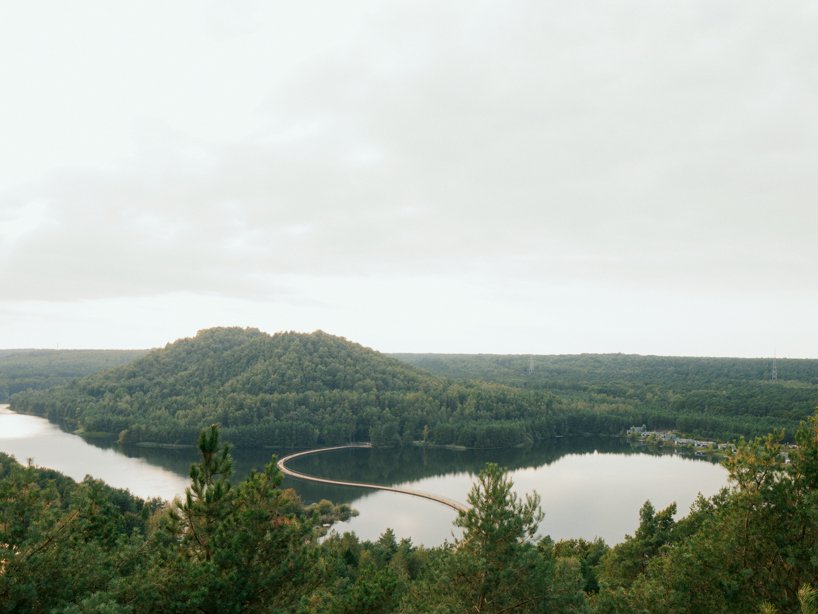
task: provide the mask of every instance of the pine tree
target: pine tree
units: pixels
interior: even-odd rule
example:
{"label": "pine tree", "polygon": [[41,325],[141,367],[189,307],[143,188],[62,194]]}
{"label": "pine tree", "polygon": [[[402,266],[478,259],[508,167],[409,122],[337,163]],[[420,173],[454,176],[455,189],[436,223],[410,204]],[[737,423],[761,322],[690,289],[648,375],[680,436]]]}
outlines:
{"label": "pine tree", "polygon": [[528,494],[522,502],[513,491],[513,483],[504,470],[489,462],[480,473],[468,497],[470,509],[460,513],[455,524],[464,529],[463,537],[456,541],[450,579],[463,607],[478,612],[502,611],[510,607],[534,612],[545,599],[551,570],[530,542],[534,536],[544,515],[540,508],[540,500],[537,494]]}
{"label": "pine tree", "polygon": [[214,424],[201,432],[198,442],[198,447],[202,457],[200,463],[191,466],[190,475],[192,483],[186,490],[184,502],[176,500],[170,516],[175,523],[175,528],[192,557],[210,561],[214,548],[213,539],[221,524],[230,513],[232,494],[229,478],[232,473],[232,460],[228,445],[220,446],[218,425]]}

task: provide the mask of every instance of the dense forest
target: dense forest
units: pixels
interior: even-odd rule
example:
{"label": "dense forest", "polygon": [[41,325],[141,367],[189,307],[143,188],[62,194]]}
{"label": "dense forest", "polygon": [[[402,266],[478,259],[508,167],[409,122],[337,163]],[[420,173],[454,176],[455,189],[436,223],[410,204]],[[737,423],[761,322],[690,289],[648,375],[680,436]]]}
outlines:
{"label": "dense forest", "polygon": [[[310,334],[288,332],[269,335],[255,329],[214,328],[150,352],[117,368],[98,372],[48,389],[20,391],[10,399],[14,410],[44,416],[68,430],[107,435],[127,444],[187,444],[207,424],[220,423],[224,438],[241,447],[279,446],[301,447],[369,440],[377,446],[399,446],[414,442],[482,448],[521,446],[556,436],[584,434],[617,435],[635,423],[709,438],[732,439],[755,436],[782,427],[790,441],[797,425],[818,403],[818,360],[780,360],[777,380],[771,380],[771,360],[652,357],[617,355],[541,356],[386,355],[320,331]],[[53,368],[41,376],[44,382],[63,376]]]}
{"label": "dense forest", "polygon": [[414,440],[471,447],[507,447],[578,429],[616,433],[627,427],[629,419],[612,411],[590,426],[561,410],[552,394],[542,391],[529,391],[493,383],[451,381],[433,375],[346,340],[319,331],[311,334],[281,333],[272,336],[254,329],[218,328],[199,332],[194,338],[180,340],[122,367],[84,377],[73,383],[43,391],[24,391],[11,398],[12,409],[47,417],[67,429],[93,433],[112,433],[124,443],[189,443],[205,424],[220,423],[225,439],[242,446],[309,446],[367,440],[382,446],[405,444]]}
{"label": "dense forest", "polygon": [[128,363],[147,354],[148,350],[50,350],[19,349],[15,350],[0,350],[0,402],[7,402],[11,395],[24,390],[33,389],[44,389],[69,382],[77,378]]}
{"label": "dense forest", "polygon": [[548,391],[573,410],[598,409],[616,406],[620,412],[630,412],[652,428],[668,428],[695,435],[725,439],[756,436],[777,428],[784,428],[791,437],[798,423],[811,414],[818,402],[818,359],[755,359],[647,356],[617,354],[531,355],[392,354],[396,359],[439,376],[462,381],[482,380],[532,391]]}
{"label": "dense forest", "polygon": [[437,612],[672,613],[798,612],[816,614],[818,603],[818,413],[796,431],[797,447],[784,450],[774,435],[741,444],[726,462],[731,485],[709,499],[700,497],[684,519],[674,520],[675,504],[658,511],[647,501],[639,512],[639,528],[613,548],[599,540],[552,540],[535,532],[543,511],[536,493],[518,498],[507,475],[497,465],[487,465],[479,474],[468,498],[470,508],[455,519],[463,536],[438,548],[417,547],[388,530],[376,542],[362,542],[352,533],[319,540],[324,522],[318,509],[305,508],[293,491],[280,488],[282,477],[274,463],[231,486],[231,456],[213,425],[199,436],[200,461],[191,468],[191,483],[184,498],[171,503],[141,500],[89,478],[78,484],[56,472],[23,465],[0,453],[0,612],[116,613],[160,612]]}

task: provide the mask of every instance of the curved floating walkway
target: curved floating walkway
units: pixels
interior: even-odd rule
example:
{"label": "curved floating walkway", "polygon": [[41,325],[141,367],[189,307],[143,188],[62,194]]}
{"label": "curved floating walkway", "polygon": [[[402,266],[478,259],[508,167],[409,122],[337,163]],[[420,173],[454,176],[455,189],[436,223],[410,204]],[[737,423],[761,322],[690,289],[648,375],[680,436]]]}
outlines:
{"label": "curved floating walkway", "polygon": [[327,451],[348,448],[371,448],[372,444],[353,444],[303,451],[286,456],[277,461],[277,466],[286,475],[298,479],[334,485],[347,486],[394,492],[423,498],[437,502],[449,507],[459,512],[466,512],[469,508],[462,503],[441,496],[412,489],[393,487],[383,485],[326,479],[294,471],[286,467],[286,462],[298,457],[314,454]]}

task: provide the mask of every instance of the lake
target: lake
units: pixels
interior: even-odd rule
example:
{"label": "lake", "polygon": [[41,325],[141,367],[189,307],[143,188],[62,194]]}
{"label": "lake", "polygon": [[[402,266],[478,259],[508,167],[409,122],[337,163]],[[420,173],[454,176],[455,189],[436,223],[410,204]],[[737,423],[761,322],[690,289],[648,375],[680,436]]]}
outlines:
{"label": "lake", "polygon": [[[601,537],[610,544],[619,543],[638,526],[638,510],[648,498],[658,510],[675,501],[682,516],[699,493],[709,497],[727,484],[727,471],[718,464],[699,458],[650,453],[618,438],[560,438],[522,449],[456,451],[436,448],[344,449],[293,459],[287,466],[298,471],[324,477],[397,486],[430,492],[464,502],[477,474],[486,462],[495,462],[509,469],[517,493],[538,492],[545,515],[539,533],[556,539],[576,537]],[[89,444],[79,436],[64,432],[43,418],[19,415],[0,405],[0,450],[25,463],[30,457],[36,465],[53,468],[79,481],[87,474],[140,496],[170,499],[182,493],[189,482],[188,469],[198,459],[195,449],[107,448]],[[434,502],[396,493],[318,484],[286,478],[283,486],[294,488],[307,504],[324,498],[349,503],[361,514],[335,527],[338,532],[353,531],[364,539],[375,539],[390,526],[399,538],[410,537],[414,543],[435,546],[454,536],[454,510]],[[245,476],[252,468],[263,468],[274,452],[284,456],[288,450],[233,450],[236,478]]]}

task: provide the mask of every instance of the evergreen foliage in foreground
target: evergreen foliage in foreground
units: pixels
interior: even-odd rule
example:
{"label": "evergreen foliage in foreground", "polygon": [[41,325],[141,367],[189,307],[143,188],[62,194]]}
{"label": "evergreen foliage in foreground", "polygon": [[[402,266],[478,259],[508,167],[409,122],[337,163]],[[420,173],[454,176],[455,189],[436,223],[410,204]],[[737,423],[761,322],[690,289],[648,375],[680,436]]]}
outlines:
{"label": "evergreen foliage in foreground", "polygon": [[205,430],[198,441],[202,459],[191,471],[192,482],[184,499],[165,506],[156,501],[145,502],[88,478],[79,484],[55,472],[22,465],[0,454],[0,612],[340,612],[542,612],[655,613],[815,612],[818,577],[818,413],[797,430],[798,448],[782,448],[776,435],[741,443],[727,463],[732,485],[710,499],[699,498],[685,519],[673,520],[674,505],[658,512],[648,501],[641,510],[638,530],[612,549],[600,541],[535,539],[541,511],[536,494],[519,500],[506,473],[491,464],[481,472],[468,498],[472,509],[459,515],[456,523],[464,529],[462,538],[438,548],[419,548],[387,531],[375,542],[360,542],[352,533],[317,541],[319,517],[305,509],[292,491],[280,489],[281,475],[273,463],[230,488],[230,456],[215,427]]}

